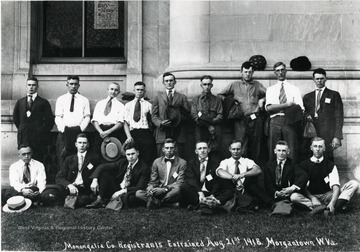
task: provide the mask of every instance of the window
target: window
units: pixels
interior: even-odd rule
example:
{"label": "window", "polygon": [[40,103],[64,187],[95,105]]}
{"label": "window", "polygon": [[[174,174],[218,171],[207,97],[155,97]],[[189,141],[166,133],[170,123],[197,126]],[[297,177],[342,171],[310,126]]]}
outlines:
{"label": "window", "polygon": [[125,19],[124,2],[118,1],[96,1],[92,2],[82,1],[44,1],[42,11],[43,17],[42,48],[41,61],[48,59],[58,59],[55,61],[65,61],[65,59],[80,60],[107,58],[124,59],[125,55],[125,35],[124,26]]}

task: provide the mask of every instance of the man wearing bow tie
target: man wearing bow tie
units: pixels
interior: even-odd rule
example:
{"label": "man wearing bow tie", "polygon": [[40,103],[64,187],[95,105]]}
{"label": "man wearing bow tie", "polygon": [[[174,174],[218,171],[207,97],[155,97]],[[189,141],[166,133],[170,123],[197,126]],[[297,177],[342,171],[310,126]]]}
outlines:
{"label": "man wearing bow tie", "polygon": [[153,163],[150,176],[150,181],[146,190],[140,190],[136,192],[136,196],[147,203],[147,209],[153,209],[158,208],[163,205],[174,207],[178,207],[180,199],[180,186],[184,183],[185,171],[187,167],[187,162],[175,155],[176,141],[169,138],[164,140],[163,147],[164,157],[157,158]]}
{"label": "man wearing bow tie", "polygon": [[97,167],[93,174],[89,177],[92,179],[91,190],[96,194],[98,193],[97,199],[89,205],[85,206],[88,208],[95,208],[104,207],[109,199],[115,199],[119,198],[125,208],[137,205],[138,200],[135,196],[136,190],[145,190],[150,176],[150,170],[148,165],[139,158],[139,151],[137,146],[134,143],[124,144],[124,148],[126,159],[121,159],[115,162],[103,164]]}
{"label": "man wearing bow tie", "polygon": [[[160,92],[155,96],[153,104],[152,115],[152,120],[156,127],[155,134],[155,140],[156,140],[158,156],[162,155],[162,144],[166,138],[172,138],[177,142],[179,156],[183,158],[184,146],[186,139],[185,130],[184,123],[190,115],[190,107],[187,99],[185,95],[174,90],[176,82],[176,77],[171,73],[167,72],[163,74],[163,84],[165,88],[165,92]],[[174,115],[169,115],[169,107],[171,107],[171,110]],[[169,117],[176,117],[173,119],[169,119]]]}
{"label": "man wearing bow tie", "polygon": [[315,137],[312,141],[310,149],[311,148],[313,155],[310,159],[305,160],[295,167],[303,171],[300,175],[295,177],[295,185],[301,188],[301,193],[295,192],[290,197],[292,202],[302,205],[313,211],[310,213],[313,214],[320,213],[325,210],[324,214],[333,214],[336,212],[346,212],[348,209],[348,204],[351,198],[358,189],[360,184],[354,180],[352,180],[346,183],[340,188],[339,176],[337,168],[329,159],[324,158],[325,146],[325,140],[319,137]]}
{"label": "man wearing bow tie", "polygon": [[32,159],[32,150],[30,146],[26,145],[21,145],[18,152],[20,159],[9,167],[9,181],[11,187],[6,190],[4,198],[4,202],[12,196],[21,195],[32,200],[33,201],[37,201],[40,195],[45,188],[46,184],[46,175],[44,165],[40,162],[36,160]]}
{"label": "man wearing bow tie", "polygon": [[37,79],[33,77],[28,79],[26,82],[27,92],[27,96],[18,100],[15,105],[13,113],[13,120],[18,130],[17,137],[18,147],[24,144],[32,147],[32,158],[37,160],[43,163],[44,149],[48,145],[50,137],[50,131],[53,127],[54,123],[54,116],[52,112],[51,107],[48,101],[40,97],[37,92],[39,87]]}
{"label": "man wearing bow tie", "polygon": [[91,121],[98,134],[96,134],[94,141],[94,147],[93,149],[95,152],[100,154],[100,147],[102,142],[104,138],[109,137],[115,137],[123,143],[126,139],[125,134],[130,135],[128,127],[124,120],[125,114],[125,106],[116,98],[120,92],[120,86],[117,82],[113,82],[109,84],[107,90],[108,94],[107,98],[99,101],[94,108],[93,117]]}
{"label": "man wearing bow tie", "polygon": [[[325,69],[319,68],[313,71],[313,80],[315,84],[315,90],[305,95],[303,99],[305,110],[305,116],[307,120],[313,122],[318,136],[324,139],[327,145],[324,155],[332,161],[334,161],[333,151],[341,146],[341,141],[343,138],[342,132],[344,116],[342,99],[338,92],[329,89],[325,86],[326,80],[327,82]],[[305,146],[306,150],[309,150],[311,139]]]}
{"label": "man wearing bow tie", "polygon": [[59,162],[59,167],[61,168],[64,161],[67,156],[77,153],[74,144],[76,141],[76,136],[82,132],[84,132],[88,125],[90,121],[90,107],[89,100],[85,97],[79,94],[78,90],[80,86],[78,76],[68,76],[66,85],[69,92],[59,97],[56,102],[55,113],[55,122],[57,126],[59,133],[57,141],[57,154]]}
{"label": "man wearing bow tie", "polygon": [[295,175],[294,163],[288,156],[290,151],[286,142],[281,140],[279,140],[276,145],[274,151],[276,156],[275,160],[269,162],[264,169],[265,188],[270,197],[271,197],[276,201],[287,199],[289,199],[290,195],[289,191],[292,192],[301,189],[293,184]]}
{"label": "man wearing bow tie", "polygon": [[[208,156],[210,151],[207,142],[203,141],[200,141],[196,143],[195,153],[197,154],[197,157],[189,162],[185,174],[185,183],[181,186],[182,202],[183,205],[188,206],[188,209],[196,209],[200,202],[205,199],[205,197],[212,195],[223,204],[225,203],[227,198],[225,198],[225,202],[222,197],[218,197],[219,187],[218,177],[215,172],[219,164],[219,160]],[[234,194],[230,191],[230,197]]]}

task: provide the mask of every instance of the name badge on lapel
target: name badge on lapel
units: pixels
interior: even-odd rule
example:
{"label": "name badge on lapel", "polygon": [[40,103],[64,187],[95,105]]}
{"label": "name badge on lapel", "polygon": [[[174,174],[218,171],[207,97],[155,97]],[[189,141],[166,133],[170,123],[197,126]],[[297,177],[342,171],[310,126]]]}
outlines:
{"label": "name badge on lapel", "polygon": [[172,176],[174,176],[172,177],[176,179],[178,177],[178,173],[176,172],[174,172]]}
{"label": "name badge on lapel", "polygon": [[330,181],[328,176],[324,178],[324,181],[326,184],[330,182],[328,181]]}
{"label": "name badge on lapel", "polygon": [[206,180],[209,181],[211,181],[213,178],[211,174],[210,174],[206,176]]}
{"label": "name badge on lapel", "polygon": [[255,120],[257,118],[255,114],[251,114],[250,116],[251,120]]}
{"label": "name badge on lapel", "polygon": [[26,112],[27,117],[30,117],[31,116],[31,112],[29,111]]}
{"label": "name badge on lapel", "polygon": [[87,165],[87,167],[90,171],[94,166],[90,163]]}
{"label": "name badge on lapel", "polygon": [[325,98],[325,103],[326,103],[330,104],[331,103],[331,99],[329,98]]}

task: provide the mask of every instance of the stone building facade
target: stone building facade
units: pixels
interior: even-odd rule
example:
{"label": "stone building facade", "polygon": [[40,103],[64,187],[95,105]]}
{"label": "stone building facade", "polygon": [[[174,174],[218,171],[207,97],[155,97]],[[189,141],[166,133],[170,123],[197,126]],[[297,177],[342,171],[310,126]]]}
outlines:
{"label": "stone building facade", "polygon": [[[45,2],[37,1],[1,1],[2,62],[1,67],[1,141],[2,177],[6,182],[8,165],[16,159],[16,128],[12,122],[12,111],[16,100],[25,95],[25,82],[29,75],[39,79],[39,95],[50,100],[54,110],[55,99],[66,91],[66,75],[80,75],[80,92],[91,100],[92,110],[97,100],[106,97],[105,91],[109,82],[115,81],[121,84],[121,92],[132,91],[134,82],[142,80],[147,84],[147,94],[150,99],[154,97],[157,91],[162,89],[161,74],[165,71],[172,71],[178,79],[176,89],[186,94],[189,99],[200,93],[199,78],[206,73],[215,77],[213,92],[215,94],[231,81],[240,78],[239,67],[254,54],[264,55],[267,60],[267,65],[264,71],[255,72],[254,78],[259,80],[267,87],[276,82],[272,67],[275,62],[282,61],[288,65],[293,58],[304,55],[310,59],[313,69],[321,67],[327,70],[328,76],[327,86],[340,92],[344,102],[345,120],[343,146],[335,152],[336,162],[342,168],[342,173],[351,176],[351,170],[360,163],[360,105],[360,2],[354,1],[267,1],[132,1],[121,3],[122,8],[118,16],[123,18],[122,28],[124,56],[116,57],[44,57],[44,47],[50,35],[45,26]],[[303,95],[313,89],[312,71],[296,72],[289,68],[288,79],[300,88]],[[85,16],[89,10],[84,2],[79,1]],[[87,38],[83,35],[82,42]]]}

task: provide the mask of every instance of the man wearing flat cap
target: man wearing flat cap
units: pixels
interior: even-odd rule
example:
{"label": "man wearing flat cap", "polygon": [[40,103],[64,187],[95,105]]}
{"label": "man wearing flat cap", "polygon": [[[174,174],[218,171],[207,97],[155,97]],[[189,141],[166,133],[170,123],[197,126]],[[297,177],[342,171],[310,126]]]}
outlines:
{"label": "man wearing flat cap", "polygon": [[192,100],[191,107],[191,116],[193,120],[196,124],[194,134],[195,132],[195,141],[205,141],[209,144],[210,141],[210,152],[219,152],[222,138],[222,135],[220,123],[222,122],[223,116],[223,110],[222,103],[221,99],[212,94],[211,90],[213,86],[213,77],[209,75],[203,75],[200,80],[200,85],[202,89],[202,94],[197,96]]}
{"label": "man wearing flat cap", "polygon": [[152,120],[156,127],[155,136],[157,147],[158,156],[162,155],[162,144],[166,138],[173,138],[177,143],[179,156],[183,158],[184,146],[186,139],[185,133],[186,127],[183,126],[190,114],[190,107],[187,99],[185,95],[174,90],[176,82],[176,77],[171,73],[167,72],[163,74],[163,84],[165,88],[165,92],[160,92],[155,96],[153,104],[152,113]]}
{"label": "man wearing flat cap", "polygon": [[[304,95],[303,99],[305,110],[305,116],[307,120],[313,122],[318,136],[324,139],[327,144],[324,155],[333,162],[334,160],[333,151],[341,146],[341,140],[343,139],[343,135],[342,131],[344,118],[343,105],[340,94],[336,91],[329,89],[325,86],[326,80],[326,70],[319,68],[313,71],[313,80],[315,84],[315,90]],[[310,150],[310,138],[305,145],[306,150]]]}
{"label": "man wearing flat cap", "polygon": [[235,138],[243,143],[242,150],[242,155],[251,159],[258,163],[259,159],[262,135],[263,129],[263,120],[261,110],[264,110],[266,88],[259,82],[252,79],[252,77],[254,72],[253,67],[250,62],[246,61],[241,65],[241,80],[230,83],[223,91],[218,94],[222,99],[231,95],[236,100],[240,107],[243,114],[242,118],[234,120],[234,132]]}
{"label": "man wearing flat cap", "polygon": [[94,141],[94,145],[93,149],[96,153],[100,154],[101,145],[104,139],[108,137],[115,137],[123,143],[126,139],[125,134],[130,135],[129,131],[128,126],[124,120],[125,114],[125,106],[116,98],[120,92],[120,86],[117,82],[113,82],[108,85],[107,91],[108,95],[108,98],[98,101],[94,109],[92,123],[97,132]]}
{"label": "man wearing flat cap", "polygon": [[304,109],[303,102],[299,88],[289,83],[286,79],[286,71],[287,73],[286,65],[282,62],[278,62],[274,64],[274,72],[278,81],[276,84],[269,87],[266,92],[266,103],[265,107],[270,115],[269,138],[269,160],[271,161],[275,159],[275,155],[274,151],[277,141],[282,140],[286,141],[290,150],[289,157],[296,163],[298,158],[299,136],[299,132],[302,115]]}

